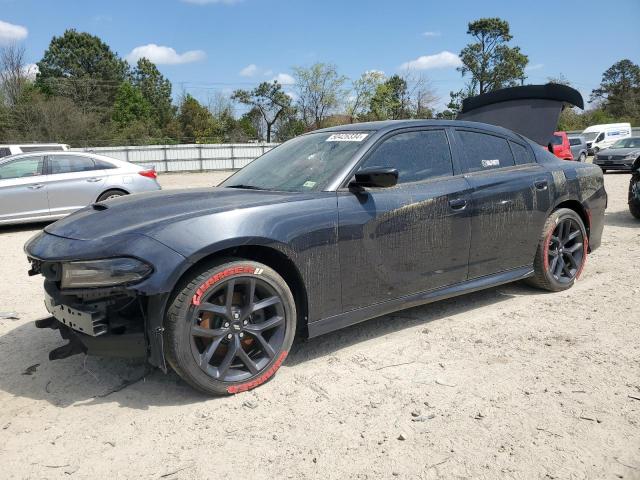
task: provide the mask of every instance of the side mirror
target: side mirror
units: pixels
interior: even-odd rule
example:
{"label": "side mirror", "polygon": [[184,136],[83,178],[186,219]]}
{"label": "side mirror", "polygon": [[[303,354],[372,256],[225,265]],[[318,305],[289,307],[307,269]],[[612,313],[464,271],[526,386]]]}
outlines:
{"label": "side mirror", "polygon": [[349,186],[350,188],[361,189],[367,187],[385,188],[395,186],[398,180],[398,170],[390,167],[370,167],[361,170],[355,173],[355,178],[350,182]]}

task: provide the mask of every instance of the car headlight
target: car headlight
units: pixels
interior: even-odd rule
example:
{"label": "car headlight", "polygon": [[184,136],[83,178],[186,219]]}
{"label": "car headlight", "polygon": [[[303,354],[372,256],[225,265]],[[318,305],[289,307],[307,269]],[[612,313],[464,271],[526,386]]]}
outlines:
{"label": "car headlight", "polygon": [[148,276],[153,270],[151,266],[139,260],[133,258],[124,257],[120,258],[115,258],[98,260],[63,263],[62,267],[61,288],[74,288],[103,287],[134,283],[142,280]]}
{"label": "car headlight", "polygon": [[628,154],[624,157],[626,161],[627,160],[634,160],[640,153],[640,151],[635,151]]}

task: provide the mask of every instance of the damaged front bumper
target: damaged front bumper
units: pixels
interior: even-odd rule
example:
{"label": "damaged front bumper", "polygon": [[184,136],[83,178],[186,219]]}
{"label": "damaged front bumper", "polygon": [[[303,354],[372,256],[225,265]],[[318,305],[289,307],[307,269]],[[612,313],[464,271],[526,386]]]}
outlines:
{"label": "damaged front bumper", "polygon": [[62,293],[54,282],[45,281],[45,306],[52,316],[35,322],[37,327],[58,330],[63,339],[68,340],[69,343],[52,351],[49,356],[50,360],[61,359],[79,353],[127,358],[144,358],[148,356],[148,343],[146,335],[146,315],[145,300],[124,289],[81,290]]}

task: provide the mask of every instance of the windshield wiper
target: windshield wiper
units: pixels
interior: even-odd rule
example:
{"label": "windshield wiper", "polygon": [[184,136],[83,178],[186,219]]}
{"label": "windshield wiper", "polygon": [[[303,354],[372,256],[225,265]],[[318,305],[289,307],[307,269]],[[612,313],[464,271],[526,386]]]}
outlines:
{"label": "windshield wiper", "polygon": [[241,189],[260,190],[266,190],[263,188],[252,185],[241,184],[237,184],[235,185],[228,185],[224,187],[227,188],[236,188]]}

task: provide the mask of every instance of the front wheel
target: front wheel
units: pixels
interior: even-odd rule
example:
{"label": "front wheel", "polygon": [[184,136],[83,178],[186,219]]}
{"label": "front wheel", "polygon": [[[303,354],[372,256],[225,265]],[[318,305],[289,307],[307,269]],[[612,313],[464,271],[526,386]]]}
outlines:
{"label": "front wheel", "polygon": [[529,279],[529,283],[539,288],[555,292],[570,289],[583,270],[587,255],[588,245],[588,237],[583,221],[575,211],[566,208],[562,208],[553,212],[546,221],[541,234],[534,262],[534,276]]}
{"label": "front wheel", "polygon": [[634,172],[629,185],[628,200],[629,209],[631,213],[635,218],[640,219],[640,172]]}
{"label": "front wheel", "polygon": [[296,307],[291,291],[282,277],[270,267],[260,263],[237,259],[227,259],[195,272],[179,287],[167,312],[165,342],[167,359],[172,367],[183,379],[194,387],[209,394],[221,395],[239,393],[256,387],[268,381],[276,372],[288,354],[296,332]]}
{"label": "front wheel", "polygon": [[578,161],[582,163],[584,163],[586,161],[587,157],[586,153],[582,152],[583,153],[580,153]]}

